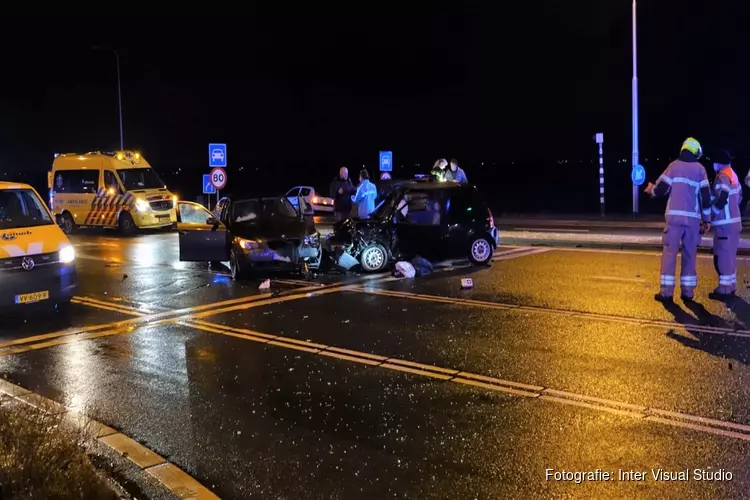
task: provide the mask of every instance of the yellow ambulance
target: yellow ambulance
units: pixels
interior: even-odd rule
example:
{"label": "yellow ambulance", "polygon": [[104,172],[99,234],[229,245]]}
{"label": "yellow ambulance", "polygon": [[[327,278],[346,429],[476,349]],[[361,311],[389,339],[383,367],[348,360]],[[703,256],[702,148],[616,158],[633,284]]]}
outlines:
{"label": "yellow ambulance", "polygon": [[47,174],[50,193],[50,205],[53,213],[66,233],[70,234],[80,227],[95,227],[118,228],[124,235],[137,229],[160,228],[171,228],[176,222],[176,199],[142,155],[133,151],[117,151],[112,153],[94,152],[82,154],[60,154],[54,158],[52,171]]}
{"label": "yellow ambulance", "polygon": [[4,310],[20,308],[37,303],[53,304],[64,306],[69,305],[77,286],[77,277],[75,265],[75,250],[66,236],[56,223],[38,193],[30,185],[8,182],[0,182],[0,274],[2,285],[0,289],[0,309]]}

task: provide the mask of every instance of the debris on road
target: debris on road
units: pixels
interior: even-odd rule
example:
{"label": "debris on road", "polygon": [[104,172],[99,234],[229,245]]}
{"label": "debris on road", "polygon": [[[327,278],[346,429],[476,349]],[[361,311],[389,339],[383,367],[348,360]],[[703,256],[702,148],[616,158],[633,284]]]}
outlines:
{"label": "debris on road", "polygon": [[470,278],[462,278],[461,281],[461,285],[462,289],[469,289],[473,288],[473,280]]}
{"label": "debris on road", "polygon": [[270,279],[266,279],[258,286],[259,290],[267,290],[271,288],[271,284]]}
{"label": "debris on road", "polygon": [[394,276],[399,277],[410,279],[416,277],[416,271],[414,267],[410,262],[400,261],[395,264]]}

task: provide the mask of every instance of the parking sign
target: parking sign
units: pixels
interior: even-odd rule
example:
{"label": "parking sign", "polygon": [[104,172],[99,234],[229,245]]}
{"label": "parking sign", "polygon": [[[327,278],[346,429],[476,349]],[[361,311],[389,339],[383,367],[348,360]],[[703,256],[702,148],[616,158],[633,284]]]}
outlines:
{"label": "parking sign", "polygon": [[209,143],[209,167],[216,167],[225,168],[227,165],[227,149],[226,144],[214,143]]}

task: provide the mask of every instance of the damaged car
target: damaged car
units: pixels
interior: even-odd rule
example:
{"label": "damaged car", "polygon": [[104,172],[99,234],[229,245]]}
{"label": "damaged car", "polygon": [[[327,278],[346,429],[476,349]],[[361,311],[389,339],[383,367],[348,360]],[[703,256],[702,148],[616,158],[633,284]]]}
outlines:
{"label": "damaged car", "polygon": [[475,187],[453,183],[433,183],[413,181],[399,183],[387,190],[369,220],[349,219],[336,223],[327,244],[335,262],[347,270],[359,264],[364,272],[376,272],[384,270],[389,264],[419,256],[435,261],[450,259],[468,258],[473,264],[489,264],[500,241],[492,213]]}
{"label": "damaged car", "polygon": [[321,239],[311,216],[294,208],[286,197],[234,199],[224,198],[217,205],[217,211],[212,213],[200,204],[178,200],[178,211],[179,253],[181,261],[202,262],[228,262],[233,280],[245,278],[254,271],[275,271],[296,272],[306,275],[320,267],[322,256]]}

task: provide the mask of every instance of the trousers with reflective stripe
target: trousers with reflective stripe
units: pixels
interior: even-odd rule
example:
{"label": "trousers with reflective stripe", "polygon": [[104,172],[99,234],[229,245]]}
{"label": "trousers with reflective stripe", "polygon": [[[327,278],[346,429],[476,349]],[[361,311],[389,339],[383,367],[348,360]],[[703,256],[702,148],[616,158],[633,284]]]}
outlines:
{"label": "trousers with reflective stripe", "polygon": [[714,228],[713,246],[714,260],[714,264],[716,271],[719,276],[719,285],[714,291],[721,294],[730,294],[736,292],[737,251],[739,243],[740,232],[737,228],[730,226],[720,226]]}
{"label": "trousers with reflective stripe", "polygon": [[691,224],[687,225],[679,224],[668,224],[663,235],[663,249],[661,265],[660,294],[665,297],[672,297],[676,286],[676,267],[678,254],[681,250],[681,260],[680,281],[681,295],[692,299],[697,283],[697,274],[696,265],[697,249],[701,238],[699,226]]}

